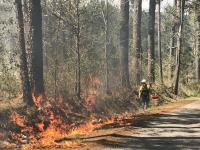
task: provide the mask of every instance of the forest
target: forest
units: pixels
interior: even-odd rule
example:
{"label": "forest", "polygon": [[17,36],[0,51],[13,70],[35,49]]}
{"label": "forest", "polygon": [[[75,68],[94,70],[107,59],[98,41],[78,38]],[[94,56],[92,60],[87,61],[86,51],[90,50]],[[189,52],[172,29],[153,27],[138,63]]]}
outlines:
{"label": "forest", "polygon": [[[144,112],[139,90],[142,80],[149,86],[150,96],[149,110],[179,101],[183,104],[181,99],[200,96],[200,0],[0,0],[0,119],[0,149],[13,149],[17,148],[26,149],[55,149],[64,148],[75,149],[84,145],[79,138],[96,130],[126,126],[131,126],[138,113]],[[78,136],[78,141],[65,140],[65,139]]]}

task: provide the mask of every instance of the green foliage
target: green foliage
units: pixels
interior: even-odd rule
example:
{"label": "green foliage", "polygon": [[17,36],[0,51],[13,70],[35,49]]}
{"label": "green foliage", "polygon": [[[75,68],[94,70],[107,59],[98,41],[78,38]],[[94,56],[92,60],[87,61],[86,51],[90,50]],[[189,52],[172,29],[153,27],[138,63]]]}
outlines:
{"label": "green foliage", "polygon": [[15,74],[13,71],[13,73],[8,70],[8,67],[7,69],[5,65],[4,68],[1,70],[0,75],[0,99],[6,100],[4,99],[10,99],[14,98],[19,94],[20,90],[20,84],[19,79],[17,79]]}
{"label": "green foliage", "polygon": [[185,84],[181,85],[181,88],[182,92],[186,93],[188,95],[186,96],[190,96],[199,97],[200,95],[200,84],[194,83],[188,83],[190,84]]}

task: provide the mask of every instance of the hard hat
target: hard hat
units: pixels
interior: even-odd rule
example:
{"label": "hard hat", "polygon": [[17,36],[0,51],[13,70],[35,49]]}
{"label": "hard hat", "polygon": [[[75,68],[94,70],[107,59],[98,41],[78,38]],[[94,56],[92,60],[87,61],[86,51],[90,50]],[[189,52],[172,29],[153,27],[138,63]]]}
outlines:
{"label": "hard hat", "polygon": [[140,82],[142,83],[146,83],[146,79],[144,79]]}

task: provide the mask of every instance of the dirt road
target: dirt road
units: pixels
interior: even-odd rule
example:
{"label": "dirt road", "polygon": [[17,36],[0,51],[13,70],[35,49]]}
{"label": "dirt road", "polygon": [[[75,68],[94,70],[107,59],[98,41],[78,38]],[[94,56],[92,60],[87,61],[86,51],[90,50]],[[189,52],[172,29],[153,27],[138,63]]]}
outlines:
{"label": "dirt road", "polygon": [[108,150],[200,150],[200,99],[194,102],[176,110],[170,113],[163,114],[149,122],[145,125],[141,127],[135,127],[129,130],[128,134],[123,134],[119,132],[115,132],[114,134],[107,135],[103,135],[95,137],[85,138],[84,140],[87,145],[84,149],[93,150],[97,149]]}

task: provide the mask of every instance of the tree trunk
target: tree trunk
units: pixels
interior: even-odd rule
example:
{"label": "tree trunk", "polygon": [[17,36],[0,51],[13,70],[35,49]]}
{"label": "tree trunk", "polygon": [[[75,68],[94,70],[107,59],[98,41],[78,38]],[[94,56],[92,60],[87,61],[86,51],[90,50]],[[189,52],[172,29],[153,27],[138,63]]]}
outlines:
{"label": "tree trunk", "polygon": [[[30,84],[32,83],[32,75],[31,60],[31,52],[32,54],[31,47],[31,34],[30,25],[31,27],[30,22],[30,0],[23,0],[22,2],[23,4],[24,23],[25,43],[27,55],[27,63],[29,72]],[[30,85],[31,87],[33,86],[31,85]]]}
{"label": "tree trunk", "polygon": [[122,87],[125,88],[130,88],[129,75],[129,42],[129,0],[121,0],[120,3],[121,14],[120,35],[120,43],[121,61],[121,77]]}
{"label": "tree trunk", "polygon": [[42,13],[41,4],[41,0],[30,0],[31,14],[30,16],[31,20],[31,35],[32,39],[31,39],[32,57],[32,85],[33,91],[35,96],[39,96],[44,94],[44,90],[43,71],[43,50],[42,31]]}
{"label": "tree trunk", "polygon": [[149,7],[149,17],[148,34],[148,80],[151,82],[155,82],[155,58],[154,41],[154,37],[155,27],[154,29],[155,21],[155,12],[156,0],[150,0]]}
{"label": "tree trunk", "polygon": [[58,48],[57,43],[59,39],[60,24],[60,18],[57,25],[57,28],[58,26],[56,33],[56,37],[55,41],[53,41],[54,46],[53,44],[54,52],[55,52],[54,55],[54,62],[55,66],[54,71],[54,96],[55,102],[58,97],[58,73],[59,75],[58,70],[59,63],[58,52]]}
{"label": "tree trunk", "polygon": [[106,94],[109,94],[110,93],[109,80],[109,72],[108,57],[108,48],[109,40],[108,33],[109,35],[108,29],[109,29],[108,14],[108,0],[105,1],[106,9],[106,14],[104,19],[105,25],[105,80],[106,90]]}
{"label": "tree trunk", "polygon": [[[177,31],[178,32],[176,33],[179,33],[180,23],[181,10],[181,6],[182,2],[179,0],[177,0],[177,3],[176,8],[177,6],[176,11],[177,12],[176,16],[177,14],[176,19]],[[178,50],[178,45],[176,45],[175,56],[175,69],[176,69],[178,57],[179,53],[178,55],[178,51],[177,48]],[[178,38],[178,34],[177,34],[176,36],[176,40]],[[175,42],[178,43],[177,41]]]}
{"label": "tree trunk", "polygon": [[20,62],[21,76],[23,92],[23,101],[27,104],[31,106],[32,105],[33,105],[32,95],[31,90],[29,77],[27,61],[27,57],[25,45],[24,25],[24,21],[22,8],[22,4],[21,0],[15,0],[16,4],[17,11],[17,15],[19,30],[19,42],[21,51]]}
{"label": "tree trunk", "polygon": [[199,81],[200,83],[200,60],[199,56],[196,56],[195,59],[195,76],[197,84]]}
{"label": "tree trunk", "polygon": [[80,0],[76,0],[76,12],[77,22],[76,37],[76,49],[77,59],[76,74],[76,93],[78,98],[80,99],[81,97],[81,68],[80,64],[81,66],[80,49],[80,9],[79,11],[80,4]]}
{"label": "tree trunk", "polygon": [[[175,41],[176,37],[175,39],[176,29],[176,19],[175,15],[173,15],[172,20],[173,20],[171,32],[171,37],[170,46],[169,61],[169,75],[168,77],[169,81],[173,79],[174,69],[174,62],[173,64],[175,57],[175,49],[176,51],[175,45]],[[174,0],[174,7],[176,10],[177,6],[177,0]]]}
{"label": "tree trunk", "polygon": [[176,95],[178,95],[179,87],[180,70],[181,68],[180,69],[181,61],[181,54],[182,44],[182,40],[183,24],[184,14],[185,0],[178,0],[178,5],[177,3],[178,11],[178,15],[179,19],[178,23],[179,27],[177,39],[177,55],[176,53],[177,57],[176,62],[177,63],[175,73],[175,78],[174,93]]}
{"label": "tree trunk", "polygon": [[195,45],[196,49],[195,64],[195,74],[196,82],[200,82],[200,13],[198,9],[200,5],[200,2],[196,4],[195,13],[196,18],[197,22],[197,28],[196,43],[196,47]]}
{"label": "tree trunk", "polygon": [[134,30],[133,37],[134,35],[133,40],[134,38],[133,44],[135,47],[135,74],[136,84],[138,85],[140,84],[141,76],[141,69],[142,71],[141,64],[141,25],[142,9],[142,0],[135,0],[134,3],[134,15],[135,17],[133,21]]}
{"label": "tree trunk", "polygon": [[163,83],[163,74],[162,63],[162,59],[161,44],[161,14],[160,7],[161,3],[160,0],[158,0],[158,54],[159,64],[159,68],[160,82]]}

